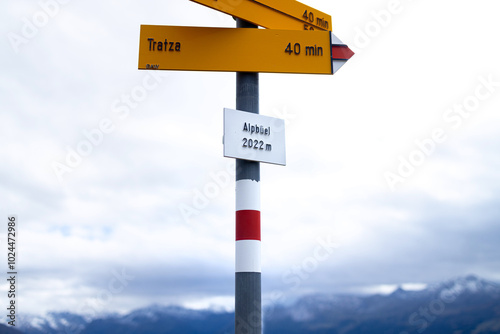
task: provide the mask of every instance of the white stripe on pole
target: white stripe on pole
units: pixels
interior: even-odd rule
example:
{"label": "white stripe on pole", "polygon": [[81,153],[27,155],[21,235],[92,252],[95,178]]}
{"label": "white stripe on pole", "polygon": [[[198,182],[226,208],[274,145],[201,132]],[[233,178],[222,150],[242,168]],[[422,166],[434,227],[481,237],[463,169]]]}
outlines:
{"label": "white stripe on pole", "polygon": [[260,186],[259,182],[251,180],[237,180],[236,183],[236,211],[245,210],[251,210],[260,211]]}
{"label": "white stripe on pole", "polygon": [[261,272],[261,241],[255,240],[240,240],[236,242],[236,262],[235,272]]}

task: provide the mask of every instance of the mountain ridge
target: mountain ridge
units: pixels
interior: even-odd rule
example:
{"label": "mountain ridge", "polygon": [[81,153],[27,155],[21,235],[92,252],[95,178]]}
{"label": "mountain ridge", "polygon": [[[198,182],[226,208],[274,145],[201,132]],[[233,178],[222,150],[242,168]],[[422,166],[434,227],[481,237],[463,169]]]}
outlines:
{"label": "mountain ridge", "polygon": [[[264,334],[282,333],[347,334],[389,333],[402,334],[418,333],[437,334],[448,333],[465,334],[469,333],[478,334],[500,333],[500,284],[469,275],[426,286],[424,289],[416,291],[398,288],[389,294],[358,295],[348,294],[314,294],[303,296],[290,305],[270,305],[264,308]],[[160,334],[176,333],[195,334],[215,333],[219,334],[234,333],[234,312],[207,310],[193,310],[178,306],[163,306],[157,304],[131,311],[125,315],[113,314],[94,319],[66,312],[51,312],[44,317],[26,316],[17,329],[26,334],[101,334],[147,334],[151,333]]]}

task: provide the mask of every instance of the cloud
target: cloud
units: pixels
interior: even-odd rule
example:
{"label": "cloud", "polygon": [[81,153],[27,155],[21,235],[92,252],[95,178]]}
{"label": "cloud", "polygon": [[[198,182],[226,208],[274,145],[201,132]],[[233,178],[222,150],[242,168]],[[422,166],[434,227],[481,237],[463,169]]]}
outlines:
{"label": "cloud", "polygon": [[[7,38],[3,40],[0,85],[0,122],[2,129],[0,151],[0,215],[17,214],[20,222],[19,250],[23,311],[37,313],[52,310],[88,311],[87,305],[122,311],[156,302],[198,305],[203,301],[227,303],[234,291],[234,164],[222,156],[222,108],[235,108],[235,77],[233,73],[152,72],[137,70],[139,24],[234,26],[234,19],[190,2],[156,3],[153,8],[128,1],[119,5],[112,1],[93,4],[73,1],[66,5],[15,53]],[[279,301],[309,292],[366,291],[367,287],[408,283],[423,284],[471,273],[498,279],[498,226],[498,93],[494,94],[458,129],[446,128],[449,138],[435,150],[407,181],[392,192],[383,176],[404,155],[415,149],[415,141],[429,135],[434,128],[443,126],[443,112],[474,92],[480,76],[500,78],[496,71],[498,50],[493,34],[493,11],[454,5],[460,13],[477,15],[472,25],[465,25],[448,15],[449,4],[437,6],[431,13],[423,4],[410,4],[335,76],[261,75],[261,113],[287,119],[287,167],[262,165],[263,290],[266,297],[280,291]],[[21,32],[23,22],[41,10],[38,3],[6,1],[0,14],[4,26],[0,33]],[[344,11],[335,18],[347,44],[352,44],[356,25],[362,28],[374,4],[337,4]],[[70,151],[85,150],[86,141],[92,144],[60,182],[52,166],[55,161],[65,165]],[[480,49],[481,61],[474,61],[463,50],[463,36],[469,36]],[[323,237],[338,245],[328,256],[317,250]],[[133,278],[117,293],[116,275],[123,270]],[[109,120],[114,127],[107,133],[102,132],[102,120]],[[184,206],[196,211],[187,220],[179,208]],[[317,6],[325,11],[333,4],[326,2]],[[426,27],[413,29],[427,16]]]}

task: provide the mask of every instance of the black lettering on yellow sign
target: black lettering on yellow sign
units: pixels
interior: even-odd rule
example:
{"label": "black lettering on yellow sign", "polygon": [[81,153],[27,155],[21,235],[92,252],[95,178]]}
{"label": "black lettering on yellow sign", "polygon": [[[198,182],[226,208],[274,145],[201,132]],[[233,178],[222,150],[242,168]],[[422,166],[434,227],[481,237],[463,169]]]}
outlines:
{"label": "black lettering on yellow sign", "polygon": [[[316,17],[315,21],[315,16],[313,12],[309,11],[308,13],[307,9],[302,16],[304,20],[305,21],[307,21],[311,24],[315,24],[315,25],[324,29],[329,30],[329,23],[327,19],[323,18]],[[306,25],[304,25],[304,30],[308,30]]]}
{"label": "black lettering on yellow sign", "polygon": [[[319,47],[315,44],[314,46],[306,46],[305,49],[305,55],[308,56],[323,56],[323,47]],[[292,48],[292,43],[289,43],[285,49],[285,53],[291,54],[300,55],[301,51],[301,47],[300,43],[295,43]]]}
{"label": "black lettering on yellow sign", "polygon": [[166,39],[165,38],[164,42],[159,41],[155,41],[154,38],[148,38],[149,44],[149,51],[168,51],[173,52],[171,51],[180,52],[181,50],[181,43],[179,42],[170,42]]}

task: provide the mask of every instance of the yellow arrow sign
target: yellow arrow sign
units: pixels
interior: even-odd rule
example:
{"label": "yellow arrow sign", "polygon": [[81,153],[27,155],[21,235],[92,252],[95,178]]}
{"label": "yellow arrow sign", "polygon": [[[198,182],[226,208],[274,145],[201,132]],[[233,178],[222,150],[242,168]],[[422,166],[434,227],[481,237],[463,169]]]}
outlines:
{"label": "yellow arrow sign", "polygon": [[294,73],[321,74],[332,74],[332,62],[330,33],[325,31],[306,31],[229,28],[216,28],[142,25],[140,35],[139,58],[139,69],[245,72]]}
{"label": "yellow arrow sign", "polygon": [[331,16],[294,0],[190,0],[198,3],[250,22],[259,26],[271,29],[304,30],[322,30],[331,31]]}

